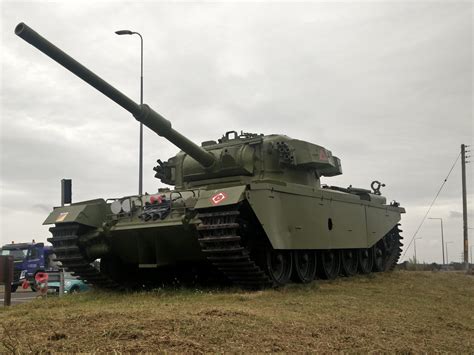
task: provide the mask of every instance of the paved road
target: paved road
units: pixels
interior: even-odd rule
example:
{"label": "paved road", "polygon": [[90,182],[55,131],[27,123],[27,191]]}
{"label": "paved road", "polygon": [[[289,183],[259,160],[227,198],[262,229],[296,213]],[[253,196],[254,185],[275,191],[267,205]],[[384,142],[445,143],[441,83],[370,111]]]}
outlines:
{"label": "paved road", "polygon": [[[38,294],[29,290],[17,290],[16,292],[11,294],[12,295],[11,300],[11,304],[14,305],[19,304],[30,301],[36,298]],[[3,288],[0,293],[0,307],[3,306],[4,298]]]}

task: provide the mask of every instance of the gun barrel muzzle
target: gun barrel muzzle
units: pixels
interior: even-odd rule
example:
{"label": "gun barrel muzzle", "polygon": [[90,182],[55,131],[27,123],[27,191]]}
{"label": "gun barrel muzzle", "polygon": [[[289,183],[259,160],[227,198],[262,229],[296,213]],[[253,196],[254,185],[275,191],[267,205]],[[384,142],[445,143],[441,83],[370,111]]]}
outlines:
{"label": "gun barrel muzzle", "polygon": [[15,34],[23,39],[76,75],[101,92],[122,107],[134,115],[140,114],[140,106],[128,97],[102,79],[94,73],[54,45],[24,23],[19,23],[15,29]]}

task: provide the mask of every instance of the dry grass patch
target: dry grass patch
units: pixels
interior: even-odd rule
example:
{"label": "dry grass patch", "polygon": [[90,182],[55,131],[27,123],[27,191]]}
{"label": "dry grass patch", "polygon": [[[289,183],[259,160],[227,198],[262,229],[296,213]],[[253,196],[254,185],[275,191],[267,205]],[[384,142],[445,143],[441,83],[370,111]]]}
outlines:
{"label": "dry grass patch", "polygon": [[326,282],[319,281],[309,285],[291,285],[282,289],[251,292],[230,289],[224,290],[156,290],[152,292],[122,294],[97,291],[60,298],[51,297],[1,310],[0,352],[9,351],[37,351],[134,351],[209,352],[235,351],[248,352],[342,351],[355,352],[379,351],[400,352],[444,352],[473,353],[474,317],[474,277],[460,273],[400,272]]}

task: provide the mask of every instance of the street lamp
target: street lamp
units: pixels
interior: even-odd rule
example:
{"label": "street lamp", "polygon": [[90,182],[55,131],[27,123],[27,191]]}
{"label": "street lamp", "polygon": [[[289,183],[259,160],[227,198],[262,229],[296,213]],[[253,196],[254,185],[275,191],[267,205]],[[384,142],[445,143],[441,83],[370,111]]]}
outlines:
{"label": "street lamp", "polygon": [[[143,185],[143,123],[140,122],[139,145],[139,195],[142,195]],[[118,35],[131,35],[136,34],[140,37],[141,45],[141,66],[140,87],[140,104],[143,105],[143,38],[140,33],[127,30],[120,30],[115,32]]]}
{"label": "street lamp", "polygon": [[427,219],[440,220],[441,224],[441,231],[442,245],[442,249],[443,265],[445,264],[445,260],[444,247],[443,223],[443,219],[441,218],[432,218],[430,217]]}
{"label": "street lamp", "polygon": [[453,243],[452,241],[450,242],[445,242],[446,252],[446,260],[448,266],[449,264],[448,253],[448,249],[447,245]]}

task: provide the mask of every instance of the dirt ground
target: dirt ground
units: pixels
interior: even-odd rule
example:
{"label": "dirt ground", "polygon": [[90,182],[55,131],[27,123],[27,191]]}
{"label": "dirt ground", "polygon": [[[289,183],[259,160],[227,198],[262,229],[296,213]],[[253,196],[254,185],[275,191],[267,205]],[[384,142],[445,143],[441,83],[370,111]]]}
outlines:
{"label": "dirt ground", "polygon": [[150,292],[121,294],[95,291],[60,298],[50,297],[6,309],[0,308],[0,352],[53,351],[60,352],[125,351],[216,352],[305,352],[309,351],[332,352],[402,352],[406,353],[435,352],[474,353],[474,277],[463,273],[447,272],[398,272],[342,279],[331,282],[317,281],[309,285],[291,285],[281,289],[252,292],[245,292],[233,289],[160,289]]}

